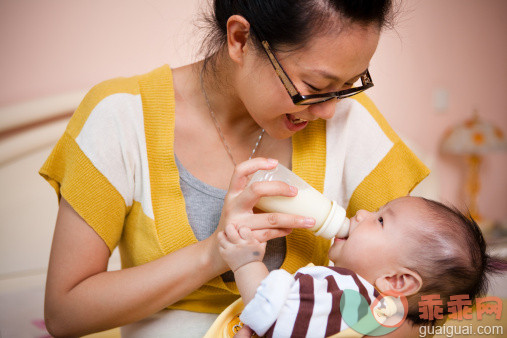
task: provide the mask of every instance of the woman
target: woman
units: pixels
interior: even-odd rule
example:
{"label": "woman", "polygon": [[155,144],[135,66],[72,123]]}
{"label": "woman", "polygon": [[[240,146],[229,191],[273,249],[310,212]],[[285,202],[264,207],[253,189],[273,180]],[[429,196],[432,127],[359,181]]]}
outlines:
{"label": "woman", "polygon": [[[293,196],[298,193],[285,184],[273,182],[246,189],[248,175],[260,169],[268,169],[282,163],[347,208],[349,215],[360,209],[374,209],[391,199],[406,194],[427,174],[427,170],[396,136],[364,94],[343,99],[373,86],[367,68],[391,9],[391,1],[324,0],[278,1],[215,0],[212,20],[213,28],[208,38],[208,56],[202,61],[176,69],[165,66],[144,75],[107,81],[93,88],[76,111],[65,133],[42,168],[41,173],[56,189],[60,202],[47,279],[45,314],[48,330],[54,335],[80,335],[126,325],[124,335],[148,335],[202,336],[217,314],[239,296],[233,277],[218,253],[217,233],[230,223],[250,226],[259,240],[269,241],[265,261],[270,269],[283,268],[291,272],[311,262],[318,265],[327,264],[328,241],[317,238],[305,229],[313,225],[314,220],[294,215],[253,213],[253,206],[260,196],[272,195]],[[109,254],[118,244],[122,258],[122,271],[106,272]]]}

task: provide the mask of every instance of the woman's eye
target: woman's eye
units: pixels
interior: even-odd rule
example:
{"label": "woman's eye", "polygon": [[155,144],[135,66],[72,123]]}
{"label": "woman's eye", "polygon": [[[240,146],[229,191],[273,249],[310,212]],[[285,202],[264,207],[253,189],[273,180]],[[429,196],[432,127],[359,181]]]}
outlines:
{"label": "woman's eye", "polygon": [[379,217],[378,220],[381,225],[382,227],[383,225],[383,217]]}
{"label": "woman's eye", "polygon": [[319,92],[322,90],[313,86],[308,83],[305,82],[306,86],[311,90],[315,92]]}

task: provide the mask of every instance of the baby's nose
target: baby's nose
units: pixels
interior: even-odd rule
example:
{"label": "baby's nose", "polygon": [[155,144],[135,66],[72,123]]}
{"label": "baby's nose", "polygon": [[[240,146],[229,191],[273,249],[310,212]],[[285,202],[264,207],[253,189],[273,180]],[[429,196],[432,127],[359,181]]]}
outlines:
{"label": "baby's nose", "polygon": [[360,222],[364,220],[367,216],[369,212],[365,210],[362,209],[357,211],[355,216],[357,221]]}

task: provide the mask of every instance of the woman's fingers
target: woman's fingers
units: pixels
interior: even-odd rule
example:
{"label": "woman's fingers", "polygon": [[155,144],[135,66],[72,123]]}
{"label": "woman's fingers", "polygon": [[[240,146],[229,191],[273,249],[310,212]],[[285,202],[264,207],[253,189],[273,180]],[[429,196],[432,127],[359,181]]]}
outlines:
{"label": "woman's fingers", "polygon": [[238,222],[238,226],[245,226],[253,230],[273,228],[283,229],[302,228],[304,229],[313,227],[315,224],[315,219],[308,217],[298,215],[294,215],[281,213],[260,213],[258,214],[252,214]]}
{"label": "woman's fingers", "polygon": [[275,159],[269,159],[258,157],[246,161],[241,163],[236,166],[233,174],[231,180],[229,188],[229,192],[233,193],[238,193],[242,191],[246,186],[249,180],[249,176],[259,170],[269,170],[275,168],[279,162]]}
{"label": "woman's fingers", "polygon": [[262,243],[274,238],[286,236],[295,228],[312,228],[315,224],[315,220],[309,217],[280,213],[263,213],[255,214],[252,210],[261,197],[277,196],[290,198],[297,196],[297,188],[293,187],[286,183],[280,181],[262,182],[255,182],[249,185],[249,176],[260,170],[269,170],[275,168],[278,164],[277,160],[262,158],[254,158],[236,166],[224,204],[218,230],[224,231],[219,237],[220,246],[239,244],[243,242],[253,242],[258,241]]}
{"label": "woman's fingers", "polygon": [[260,242],[266,242],[269,240],[280,237],[284,237],[288,235],[292,232],[293,229],[263,229],[261,230],[256,230],[252,231],[252,236],[257,240]]}
{"label": "woman's fingers", "polygon": [[247,242],[256,241],[263,243],[267,241],[278,237],[282,237],[286,236],[292,232],[292,228],[274,228],[253,230],[246,226],[242,226],[237,229],[232,223],[226,226],[225,231],[220,231],[217,236],[218,237],[219,245],[223,250],[235,244],[237,244],[243,241]]}
{"label": "woman's fingers", "polygon": [[298,192],[297,188],[288,184],[284,182],[278,181],[263,181],[261,182],[255,182],[253,183],[243,190],[243,192],[236,197],[238,204],[249,208],[250,209],[256,204],[261,197],[273,196],[294,197],[296,196]]}

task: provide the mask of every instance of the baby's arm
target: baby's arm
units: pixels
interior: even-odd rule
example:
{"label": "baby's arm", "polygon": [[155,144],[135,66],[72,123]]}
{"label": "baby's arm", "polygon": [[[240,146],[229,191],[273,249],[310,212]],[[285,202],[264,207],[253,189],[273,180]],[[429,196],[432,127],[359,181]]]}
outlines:
{"label": "baby's arm", "polygon": [[[223,259],[233,271],[238,289],[243,299],[245,307],[240,317],[241,321],[248,326],[260,336],[263,336],[276,321],[291,291],[291,288],[295,281],[292,275],[284,270],[275,270],[270,273],[262,261],[265,253],[266,243],[261,243],[253,237],[250,229],[246,227],[237,228],[232,225],[228,225],[223,232],[218,233],[219,251]],[[237,333],[239,338],[251,332],[246,328]]]}
{"label": "baby's arm", "polygon": [[236,283],[245,305],[249,303],[254,298],[256,291],[263,279],[267,277],[269,273],[268,269],[262,261],[265,253],[266,243],[261,243],[253,237],[251,230],[246,227],[240,227],[238,230],[234,225],[230,224],[226,226],[225,231],[219,233],[218,237],[220,245],[219,251],[223,258],[234,273]]}

